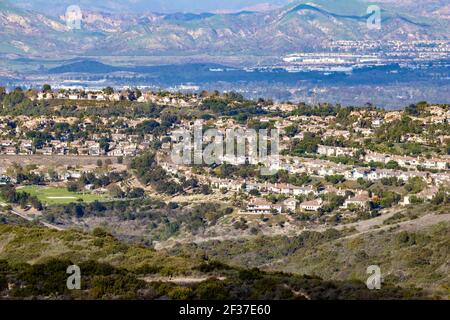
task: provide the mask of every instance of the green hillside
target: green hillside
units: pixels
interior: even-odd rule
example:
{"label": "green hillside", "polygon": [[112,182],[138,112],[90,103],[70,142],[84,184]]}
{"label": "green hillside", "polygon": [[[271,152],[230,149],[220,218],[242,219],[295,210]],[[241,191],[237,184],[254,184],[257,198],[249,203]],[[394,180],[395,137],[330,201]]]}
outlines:
{"label": "green hillside", "polygon": [[450,274],[449,270],[450,248],[450,222],[441,224],[415,231],[397,231],[394,225],[392,230],[376,232],[353,238],[334,230],[330,230],[325,233],[306,232],[296,237],[260,237],[249,240],[228,241],[203,243],[198,245],[190,244],[173,248],[170,252],[183,256],[194,253],[206,252],[211,258],[220,260],[236,266],[244,266],[248,268],[259,267],[265,270],[273,270],[301,274],[315,275],[327,280],[357,279],[361,281],[367,279],[366,268],[371,265],[377,265],[381,268],[385,285],[424,288],[429,294],[445,298],[450,298]]}
{"label": "green hillside", "polygon": [[[258,299],[385,299],[424,298],[423,293],[417,290],[407,290],[389,286],[379,290],[368,290],[364,283],[359,281],[324,281],[318,277],[312,277],[279,273],[269,273],[253,269],[232,267],[210,260],[202,254],[194,257],[175,257],[140,246],[124,244],[98,229],[91,234],[74,231],[54,231],[38,227],[30,227],[7,225],[0,225],[0,298],[7,296],[16,299],[28,298],[93,299],[157,299],[162,297],[172,299],[239,299],[243,300]],[[66,270],[71,264],[76,264],[81,268],[82,286],[81,290],[68,290],[66,286],[67,275]],[[173,283],[179,276],[185,284]]]}

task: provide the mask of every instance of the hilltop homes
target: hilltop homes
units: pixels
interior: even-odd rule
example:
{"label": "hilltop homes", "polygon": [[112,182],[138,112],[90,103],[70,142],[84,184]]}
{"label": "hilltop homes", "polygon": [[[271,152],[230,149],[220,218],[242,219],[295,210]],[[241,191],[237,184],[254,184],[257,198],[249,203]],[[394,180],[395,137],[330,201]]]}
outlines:
{"label": "hilltop homes", "polygon": [[256,214],[275,214],[273,213],[279,214],[283,212],[288,213],[292,213],[296,211],[298,201],[293,198],[289,198],[285,200],[280,203],[275,204],[263,198],[253,198],[248,202],[246,210],[247,211],[243,213]]}
{"label": "hilltop homes", "polygon": [[254,198],[248,203],[247,208],[247,212],[251,214],[264,214],[281,213],[282,211],[282,206],[273,204],[270,202],[262,198]]}
{"label": "hilltop homes", "polygon": [[303,211],[309,211],[316,212],[323,208],[324,203],[322,199],[318,198],[320,199],[310,200],[312,201],[306,201],[300,204],[300,209]]}
{"label": "hilltop homes", "polygon": [[318,148],[317,152],[319,155],[332,156],[337,156],[335,157],[342,156],[354,156],[357,150],[352,148],[347,148],[331,146],[319,145]]}
{"label": "hilltop homes", "polygon": [[347,199],[342,207],[346,209],[353,207],[363,208],[367,208],[370,200],[371,200],[367,191],[361,191],[359,193],[354,196]]}

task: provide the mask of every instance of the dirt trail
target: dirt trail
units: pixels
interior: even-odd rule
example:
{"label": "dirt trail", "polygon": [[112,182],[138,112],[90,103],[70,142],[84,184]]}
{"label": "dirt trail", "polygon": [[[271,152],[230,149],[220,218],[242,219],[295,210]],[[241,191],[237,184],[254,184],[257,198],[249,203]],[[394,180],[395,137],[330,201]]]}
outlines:
{"label": "dirt trail", "polygon": [[[360,233],[362,233],[370,230],[377,226],[383,225],[383,223],[385,220],[390,218],[396,214],[397,213],[402,211],[400,210],[393,210],[381,215],[377,217],[371,219],[358,221],[354,223],[345,224],[343,225],[339,225],[333,228],[337,230],[342,230],[346,228],[354,228]],[[329,226],[325,227],[321,227],[315,230],[315,231],[322,232],[326,231],[329,227]]]}
{"label": "dirt trail", "polygon": [[[17,216],[30,222],[36,221],[35,220],[35,218],[28,214],[24,212],[19,211],[17,208],[14,208],[8,211],[9,213]],[[41,224],[48,228],[60,231],[64,231],[65,229],[49,223],[39,220],[38,220]]]}
{"label": "dirt trail", "polygon": [[[178,284],[193,284],[203,282],[213,277],[144,277],[146,278],[140,278],[146,282],[168,282]],[[226,279],[225,277],[216,277],[214,278],[222,281]]]}
{"label": "dirt trail", "polygon": [[431,214],[426,215],[416,219],[397,223],[388,225],[384,225],[380,224],[378,228],[366,229],[359,230],[357,227],[357,231],[361,231],[355,234],[350,235],[340,239],[349,239],[357,237],[364,234],[386,230],[397,227],[395,232],[406,231],[413,231],[417,230],[443,222],[450,222],[450,214],[443,214],[439,215]]}
{"label": "dirt trail", "polygon": [[[385,220],[395,215],[395,214],[401,210],[393,210],[380,216],[370,219],[342,225],[334,226],[322,226],[314,228],[309,228],[299,229],[286,234],[288,236],[296,236],[306,231],[319,232],[323,232],[330,228],[341,230],[350,228],[354,228],[357,232],[351,235],[341,238],[342,239],[354,238],[368,233],[381,231],[382,230],[388,230],[397,226],[396,232],[406,230],[415,230],[443,222],[450,222],[450,214],[440,214],[442,215],[428,214],[417,219],[386,225],[383,224]],[[193,243],[198,244],[211,241],[242,240],[246,240],[256,238],[257,235],[225,235],[221,236],[202,238],[195,238],[179,240],[170,240],[162,243],[158,243],[154,246],[156,250],[169,249],[177,244]],[[266,236],[275,236],[281,234],[277,232],[272,234],[263,234]]]}

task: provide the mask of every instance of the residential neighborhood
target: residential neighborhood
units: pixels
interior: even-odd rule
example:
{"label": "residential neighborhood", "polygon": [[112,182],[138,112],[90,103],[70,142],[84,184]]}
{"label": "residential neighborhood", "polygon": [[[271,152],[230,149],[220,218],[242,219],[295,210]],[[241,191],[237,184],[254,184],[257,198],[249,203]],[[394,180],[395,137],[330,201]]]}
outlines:
{"label": "residential neighborhood", "polygon": [[[317,212],[325,210],[370,210],[381,206],[382,193],[374,194],[369,185],[392,183],[399,186],[420,183],[422,189],[410,194],[407,190],[395,195],[395,203],[409,204],[412,198],[416,201],[430,201],[444,188],[450,184],[450,156],[444,147],[449,144],[448,133],[450,110],[447,106],[416,106],[414,115],[407,116],[398,112],[373,109],[352,109],[343,119],[340,112],[323,116],[302,114],[303,106],[284,105],[261,103],[257,106],[265,115],[246,122],[227,116],[220,116],[213,119],[204,118],[190,119],[159,115],[151,119],[142,116],[130,117],[126,115],[102,118],[91,115],[38,117],[30,115],[0,115],[0,156],[8,160],[0,169],[3,183],[17,181],[17,177],[6,175],[11,171],[7,164],[20,163],[22,157],[56,157],[62,165],[65,159],[84,159],[88,157],[102,159],[108,164],[120,165],[124,160],[128,163],[151,148],[157,148],[158,165],[169,174],[179,179],[193,179],[209,187],[215,192],[232,192],[246,196],[245,204],[238,210],[243,214],[291,214],[297,212]],[[278,174],[282,172],[285,177],[265,180],[260,175],[222,177],[214,167],[203,165],[201,172],[188,163],[184,164],[173,163],[170,155],[177,142],[175,135],[180,132],[192,132],[198,127],[216,128],[217,134],[224,136],[230,131],[243,133],[255,126],[276,130],[279,136],[281,153],[275,161],[271,160],[265,165]],[[31,101],[45,101],[52,104],[65,104],[69,101],[84,101],[130,103],[168,108],[202,109],[212,102],[219,103],[221,98],[212,98],[209,93],[187,95],[161,92],[156,93],[129,89],[116,92],[110,87],[102,91],[54,90],[47,88],[43,91],[28,91]],[[394,122],[406,118],[414,128],[414,134],[406,133],[395,137],[398,147],[390,152],[382,152],[371,141],[386,133]],[[57,175],[50,175],[42,165],[32,172],[42,176],[43,181],[67,181],[96,170],[94,166],[80,166],[75,170],[66,165],[56,167]],[[253,170],[262,163],[252,157],[226,153],[219,157],[219,168],[230,165],[238,170],[244,169]],[[283,110],[282,115],[268,116],[274,110]],[[339,198],[338,202],[329,203],[333,195]],[[427,148],[428,152],[415,152],[419,148]],[[404,147],[413,148],[413,154],[406,149],[402,151]],[[429,127],[433,129],[434,135],[428,134]]]}

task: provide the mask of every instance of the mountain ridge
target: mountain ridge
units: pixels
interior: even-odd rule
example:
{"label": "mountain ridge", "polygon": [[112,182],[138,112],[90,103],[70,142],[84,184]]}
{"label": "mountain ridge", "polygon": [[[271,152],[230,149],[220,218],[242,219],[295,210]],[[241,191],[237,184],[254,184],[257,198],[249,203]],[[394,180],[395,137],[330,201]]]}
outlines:
{"label": "mountain ridge", "polygon": [[82,30],[71,30],[66,24],[64,16],[54,17],[18,8],[5,2],[1,2],[0,11],[0,21],[2,26],[0,30],[0,54],[13,54],[36,57],[73,56],[170,55],[222,54],[227,55],[280,55],[301,50],[319,50],[324,42],[336,40],[409,40],[450,39],[450,22],[445,19],[439,20],[421,16],[415,16],[395,10],[389,5],[382,7],[382,30],[368,30],[366,22],[368,16],[366,3],[358,0],[352,0],[345,6],[338,1],[326,0],[305,1],[298,0],[282,8],[264,12],[243,11],[232,13],[177,13],[169,14],[147,13],[135,15],[87,11],[83,12]]}

